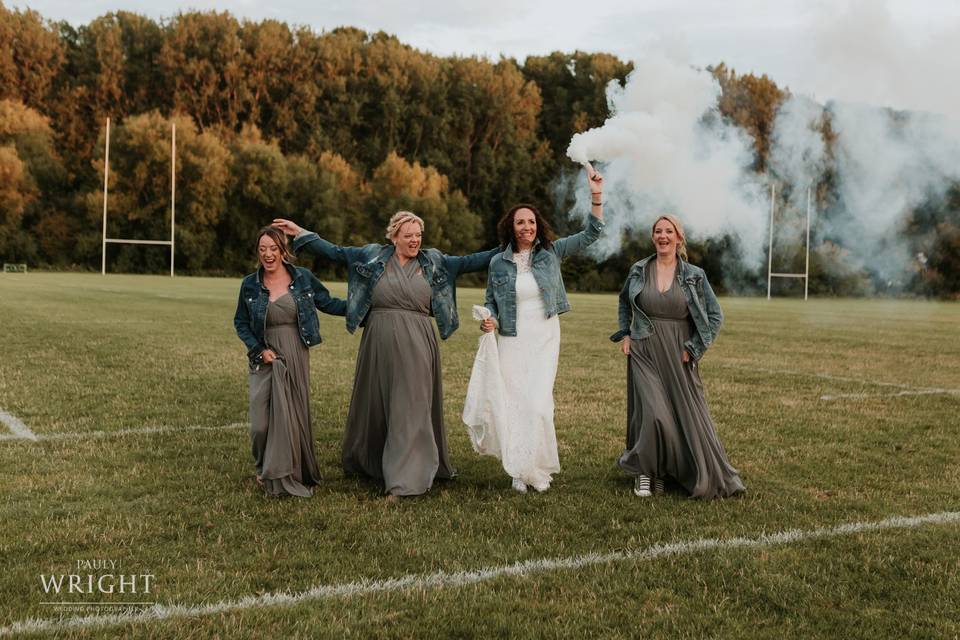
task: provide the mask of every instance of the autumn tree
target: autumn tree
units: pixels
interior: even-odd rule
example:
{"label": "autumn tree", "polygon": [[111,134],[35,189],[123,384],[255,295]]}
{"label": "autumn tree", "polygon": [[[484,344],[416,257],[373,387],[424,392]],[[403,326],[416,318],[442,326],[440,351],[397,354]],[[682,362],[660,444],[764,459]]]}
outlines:
{"label": "autumn tree", "polygon": [[63,59],[63,48],[56,27],[32,10],[10,11],[0,2],[0,98],[18,99],[27,106],[45,113],[50,91]]}
{"label": "autumn tree", "polygon": [[722,92],[718,105],[720,113],[726,118],[750,134],[754,141],[755,157],[754,169],[759,172],[765,171],[770,148],[774,122],[778,109],[788,96],[788,92],[779,88],[773,80],[764,75],[758,77],[752,74],[737,75],[736,71],[727,67],[723,62],[716,66],[708,68],[720,84]]}
{"label": "autumn tree", "polygon": [[58,188],[65,178],[64,168],[54,146],[54,137],[48,119],[19,101],[0,100],[0,188],[0,255],[9,260],[55,262],[64,262],[70,233],[74,228],[73,220],[65,213],[66,207]]}
{"label": "autumn tree", "polygon": [[610,114],[607,99],[607,88],[610,82],[615,81],[622,86],[633,67],[631,62],[624,62],[611,54],[576,52],[570,54],[557,51],[547,56],[531,56],[526,59],[522,68],[523,75],[538,85],[542,96],[542,112],[538,125],[541,136],[547,140],[555,157],[563,158],[573,134],[602,125]]}
{"label": "autumn tree", "polygon": [[390,217],[399,210],[410,210],[424,219],[426,225],[424,245],[435,247],[447,253],[460,254],[471,253],[481,249],[482,222],[479,216],[471,211],[463,194],[450,188],[449,180],[434,168],[408,162],[392,152],[380,167],[376,169],[370,182],[370,195],[367,202],[368,226],[372,237],[367,242],[383,242],[383,232]]}

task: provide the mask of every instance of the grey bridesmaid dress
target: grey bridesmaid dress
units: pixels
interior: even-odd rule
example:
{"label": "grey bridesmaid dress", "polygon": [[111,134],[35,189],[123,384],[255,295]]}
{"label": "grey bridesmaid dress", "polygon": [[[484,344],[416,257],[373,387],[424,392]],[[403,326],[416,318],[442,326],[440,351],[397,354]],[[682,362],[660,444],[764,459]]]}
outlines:
{"label": "grey bridesmaid dress", "polygon": [[259,365],[249,372],[249,414],[251,425],[252,452],[256,463],[257,475],[261,477],[265,491],[274,496],[290,495],[304,497],[312,496],[312,487],[319,483],[320,475],[315,456],[309,402],[309,351],[300,338],[296,304],[292,296],[287,293],[267,305],[265,339],[267,344],[279,357],[270,364]]}
{"label": "grey bridesmaid dress", "polygon": [[354,385],[342,449],[342,463],[346,475],[364,476],[382,481],[386,493],[403,496],[423,494],[431,488],[435,477],[450,478],[456,474],[450,463],[443,419],[442,382],[438,341],[431,316],[431,289],[416,258],[402,266],[394,253],[374,288],[371,310],[367,318],[358,353]]}
{"label": "grey bridesmaid dress", "polygon": [[619,460],[620,468],[633,475],[641,474],[674,481],[695,498],[727,497],[746,490],[737,471],[729,462],[719,439],[706,402],[703,385],[695,362],[682,363],[683,343],[690,338],[692,328],[684,294],[676,278],[672,278],[670,289],[661,293],[656,287],[656,260],[651,260],[646,267],[644,288],[638,296],[637,305],[652,320],[653,334],[644,339],[631,341],[627,375],[627,430],[626,449]]}

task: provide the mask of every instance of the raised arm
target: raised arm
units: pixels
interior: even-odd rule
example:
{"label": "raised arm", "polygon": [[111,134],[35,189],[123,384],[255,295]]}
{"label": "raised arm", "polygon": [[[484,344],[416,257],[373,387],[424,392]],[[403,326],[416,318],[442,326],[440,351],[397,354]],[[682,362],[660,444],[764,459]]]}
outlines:
{"label": "raised arm", "polygon": [[604,227],[603,221],[591,214],[583,231],[554,241],[553,245],[558,257],[561,259],[579,252],[594,242],[598,239]]}
{"label": "raised arm", "polygon": [[556,240],[553,245],[558,257],[562,259],[580,251],[594,242],[598,239],[603,229],[602,176],[594,169],[590,163],[585,163],[585,168],[591,193],[591,215],[584,230],[576,234]]}
{"label": "raised arm", "polygon": [[350,251],[356,248],[336,245],[322,238],[313,232],[309,232],[290,220],[277,218],[271,224],[293,238],[293,253],[298,254],[304,249],[313,254],[339,264],[347,265],[352,257]]}

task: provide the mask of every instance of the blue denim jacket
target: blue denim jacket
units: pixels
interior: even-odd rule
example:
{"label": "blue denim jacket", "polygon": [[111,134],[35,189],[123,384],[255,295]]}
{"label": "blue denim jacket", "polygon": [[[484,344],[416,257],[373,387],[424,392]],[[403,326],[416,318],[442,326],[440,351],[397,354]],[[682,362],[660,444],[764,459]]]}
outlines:
{"label": "blue denim jacket", "polygon": [[[289,289],[297,307],[298,323],[301,339],[308,348],[314,346],[322,341],[316,309],[332,315],[344,316],[348,304],[344,300],[330,296],[329,292],[311,272],[305,268],[284,264],[292,279]],[[270,292],[262,282],[263,270],[262,266],[257,272],[248,275],[242,280],[234,321],[234,325],[238,336],[248,348],[248,356],[251,366],[262,363],[262,353],[268,346],[265,341],[265,325]]]}
{"label": "blue denim jacket", "polygon": [[[723,319],[721,308],[703,270],[678,258],[677,280],[686,299],[688,309],[694,328],[691,338],[683,346],[694,360],[700,360],[718,335]],[[637,303],[637,297],[644,287],[645,266],[657,256],[650,256],[634,264],[631,268],[619,298],[619,330],[610,337],[611,341],[618,342],[628,335],[633,340],[648,337],[652,332],[652,324],[649,318],[642,312]]]}
{"label": "blue denim jacket", "polygon": [[[373,290],[395,250],[393,245],[370,244],[360,247],[345,247],[333,244],[321,238],[316,233],[305,233],[296,237],[293,244],[294,252],[299,253],[302,249],[348,267],[348,294],[346,314],[346,328],[351,333],[363,325],[371,307]],[[421,249],[417,256],[424,276],[431,288],[431,313],[435,317],[441,338],[446,339],[460,326],[456,302],[456,279],[460,274],[479,271],[486,267],[499,248],[495,248],[465,256],[449,256],[435,249]]]}
{"label": "blue denim jacket", "polygon": [[[532,258],[531,270],[540,290],[547,318],[570,311],[559,264],[562,259],[579,251],[596,241],[603,229],[605,223],[591,214],[584,230],[576,234],[553,241],[551,249],[542,249],[539,244],[535,245]],[[509,243],[504,250],[493,258],[489,267],[485,304],[498,323],[500,335],[516,336],[516,286],[517,270],[512,249]]]}

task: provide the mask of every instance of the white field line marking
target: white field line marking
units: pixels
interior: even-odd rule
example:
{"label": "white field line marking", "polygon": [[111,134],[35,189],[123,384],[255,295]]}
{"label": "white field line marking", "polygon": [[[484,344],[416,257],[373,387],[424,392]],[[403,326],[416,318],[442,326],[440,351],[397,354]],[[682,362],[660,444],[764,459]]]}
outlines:
{"label": "white field line marking", "polygon": [[248,426],[248,423],[231,423],[231,424],[215,426],[151,427],[122,429],[114,431],[96,431],[41,434],[34,434],[30,437],[19,435],[0,435],[0,441],[21,441],[25,440],[42,441],[120,437],[128,435],[133,435],[191,431],[216,431],[234,429]]}
{"label": "white field line marking", "polygon": [[0,409],[0,422],[6,425],[12,435],[6,437],[13,439],[37,440],[37,436],[21,421],[10,413]]}
{"label": "white field line marking", "polygon": [[[960,389],[949,389],[918,386],[887,382],[860,379],[821,373],[814,373],[785,369],[760,368],[729,364],[717,364],[719,368],[733,369],[763,373],[819,378],[833,381],[857,383],[870,386],[890,387],[904,390],[911,393],[891,394],[891,396],[900,395],[924,395],[943,394],[960,395]],[[849,397],[866,397],[866,394],[836,394],[828,396],[822,396],[821,399],[831,399]]]}
{"label": "white field line marking", "polygon": [[933,524],[960,524],[960,512],[941,512],[910,517],[896,516],[873,522],[858,522],[808,530],[795,529],[749,538],[739,537],[723,539],[710,538],[661,544],[633,551],[598,553],[569,557],[532,560],[471,571],[412,574],[386,580],[363,580],[347,583],[317,586],[302,592],[279,592],[255,595],[203,605],[156,605],[141,612],[52,619],[28,619],[0,629],[0,636],[24,633],[83,628],[100,628],[120,625],[235,612],[253,608],[294,605],[306,602],[398,591],[452,588],[485,582],[504,576],[526,577],[542,573],[564,570],[573,570],[610,563],[651,561],[662,557],[682,555],[715,550],[763,548],[811,540],[888,530],[908,529]]}
{"label": "white field line marking", "polygon": [[851,398],[853,399],[882,398],[932,395],[960,395],[960,390],[946,389],[923,389],[921,390],[904,390],[889,394],[848,393],[823,395],[819,398],[824,401],[828,401]]}

